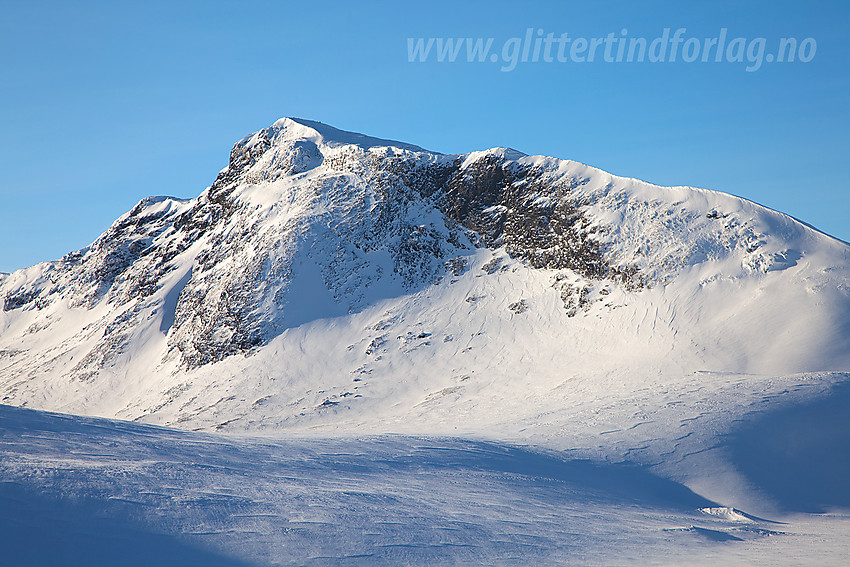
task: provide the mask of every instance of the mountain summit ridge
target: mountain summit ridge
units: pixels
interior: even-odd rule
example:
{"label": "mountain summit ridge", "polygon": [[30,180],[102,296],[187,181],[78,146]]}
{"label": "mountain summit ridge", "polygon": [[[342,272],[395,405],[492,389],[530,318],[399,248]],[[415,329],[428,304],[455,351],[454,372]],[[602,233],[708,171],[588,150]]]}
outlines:
{"label": "mountain summit ridge", "polygon": [[[417,152],[439,153],[423,149],[415,145],[399,141],[378,138],[351,131],[342,130],[321,122],[297,117],[284,117],[277,120],[270,128],[285,132],[284,139],[300,138],[309,139],[317,144],[338,145],[357,145],[364,149],[380,146],[395,147]],[[243,139],[248,140],[257,133]]]}

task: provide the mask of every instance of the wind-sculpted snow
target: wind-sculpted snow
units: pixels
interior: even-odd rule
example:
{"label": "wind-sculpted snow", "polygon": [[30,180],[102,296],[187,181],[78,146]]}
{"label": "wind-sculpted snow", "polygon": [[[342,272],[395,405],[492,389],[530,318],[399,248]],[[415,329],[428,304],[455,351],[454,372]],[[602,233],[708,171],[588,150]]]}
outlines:
{"label": "wind-sculpted snow", "polygon": [[0,405],[0,543],[5,563],[17,565],[150,565],[156,563],[188,565],[440,565],[473,564],[510,565],[521,561],[542,565],[583,564],[703,564],[764,562],[836,564],[844,550],[841,545],[822,546],[824,536],[832,538],[831,523],[801,519],[780,523],[721,506],[641,466],[592,460],[515,445],[454,438],[389,436],[360,438],[301,437],[279,441],[256,438],[233,438],[31,411]]}

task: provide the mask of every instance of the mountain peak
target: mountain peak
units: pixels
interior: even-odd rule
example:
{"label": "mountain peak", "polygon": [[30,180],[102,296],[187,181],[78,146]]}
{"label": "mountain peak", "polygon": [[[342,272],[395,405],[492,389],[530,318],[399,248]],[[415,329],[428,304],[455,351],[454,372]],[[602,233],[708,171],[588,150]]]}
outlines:
{"label": "mountain peak", "polygon": [[273,124],[241,139],[232,148],[228,167],[221,171],[211,189],[213,199],[223,187],[227,191],[242,182],[270,181],[285,176],[303,173],[321,165],[328,154],[338,153],[352,147],[365,151],[375,148],[389,148],[434,156],[442,155],[408,143],[371,137],[362,134],[341,130],[320,122],[298,118],[285,117],[278,120]]}

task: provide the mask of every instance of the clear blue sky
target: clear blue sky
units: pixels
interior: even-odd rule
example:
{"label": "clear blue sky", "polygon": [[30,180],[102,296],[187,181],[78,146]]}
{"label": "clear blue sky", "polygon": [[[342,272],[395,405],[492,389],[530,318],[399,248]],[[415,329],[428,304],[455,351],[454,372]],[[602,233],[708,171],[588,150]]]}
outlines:
{"label": "clear blue sky", "polygon": [[[844,240],[850,240],[850,186],[845,170],[850,162],[850,2],[634,2],[251,2],[141,2],[131,5],[108,2],[1,1],[0,15],[0,271],[12,271],[87,245],[115,219],[146,195],[197,196],[226,164],[232,143],[282,116],[298,116],[381,137],[398,139],[443,152],[462,152],[496,146],[578,160],[615,173],[666,185],[691,185],[730,192],[782,210]],[[818,51],[809,63],[766,63],[757,72],[745,72],[746,63],[521,63],[510,73],[491,63],[408,63],[407,37],[494,37],[497,52],[508,38],[523,36],[527,28],[591,39],[627,28],[629,36],[651,39],[682,26],[686,37],[713,37],[726,27],[729,37],[766,38],[769,53],[781,37],[815,38]]]}

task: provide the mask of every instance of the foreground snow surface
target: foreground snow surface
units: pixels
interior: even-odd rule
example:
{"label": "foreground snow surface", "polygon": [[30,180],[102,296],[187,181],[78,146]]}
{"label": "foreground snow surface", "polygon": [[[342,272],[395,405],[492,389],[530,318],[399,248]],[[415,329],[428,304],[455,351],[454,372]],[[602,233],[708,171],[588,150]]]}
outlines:
{"label": "foreground snow surface", "polygon": [[[0,541],[4,565],[368,565],[509,564],[747,564],[840,564],[850,551],[850,515],[836,512],[808,515],[793,512],[809,506],[847,505],[847,434],[827,435],[831,443],[806,444],[800,435],[823,439],[813,429],[818,419],[841,420],[848,392],[839,386],[830,396],[746,424],[724,440],[731,462],[786,511],[766,519],[710,501],[678,483],[655,474],[651,467],[485,440],[411,436],[258,438],[182,431],[158,427],[0,406]],[[786,447],[775,451],[759,442],[760,428],[770,428],[772,438]],[[793,451],[805,451],[806,471],[787,467],[802,456]],[[787,443],[792,429],[800,446]]]}

